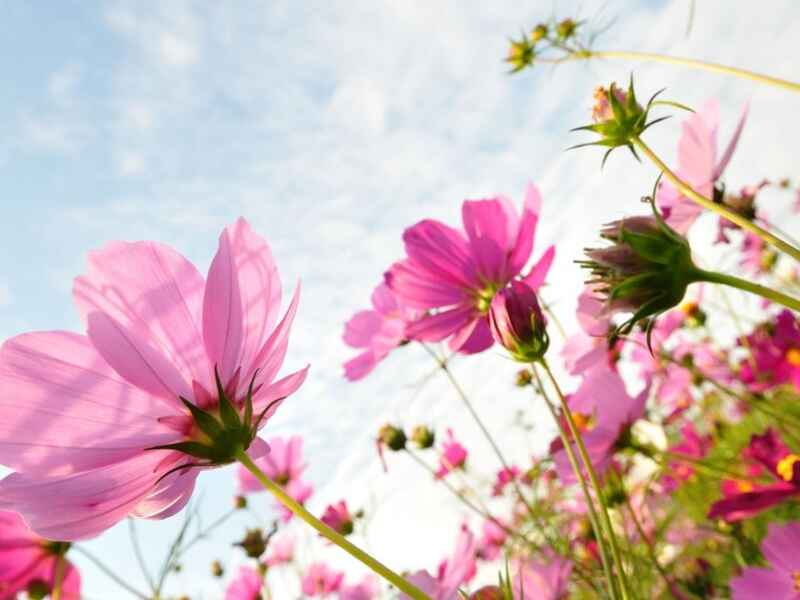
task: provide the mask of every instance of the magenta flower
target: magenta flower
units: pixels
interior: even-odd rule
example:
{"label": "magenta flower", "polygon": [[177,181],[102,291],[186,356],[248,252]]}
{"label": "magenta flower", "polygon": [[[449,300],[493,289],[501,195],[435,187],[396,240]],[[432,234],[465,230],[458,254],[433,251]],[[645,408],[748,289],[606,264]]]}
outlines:
{"label": "magenta flower", "polygon": [[[691,459],[702,459],[711,447],[711,440],[709,436],[700,436],[691,422],[687,422],[680,429],[682,441],[670,447],[669,452],[674,455],[684,456]],[[665,492],[672,493],[684,482],[690,479],[695,473],[694,467],[687,461],[677,461],[671,462],[662,479],[662,484]]]}
{"label": "magenta flower", "polygon": [[444,443],[442,453],[439,458],[439,467],[435,474],[436,478],[441,478],[447,475],[451,471],[455,469],[463,469],[468,455],[466,448],[459,443],[454,437],[452,429],[447,429],[447,439]]}
{"label": "magenta flower", "polygon": [[477,552],[478,556],[484,560],[491,561],[501,556],[508,534],[505,528],[497,520],[488,519],[483,522],[482,529],[482,536],[478,544],[478,548]]}
{"label": "magenta flower", "polygon": [[497,472],[496,480],[493,486],[492,492],[492,496],[496,497],[502,495],[503,492],[507,485],[519,478],[520,474],[520,470],[517,466],[513,465],[509,467],[503,468]]}
{"label": "magenta flower", "polygon": [[373,292],[371,299],[374,310],[359,311],[346,323],[343,340],[349,346],[363,351],[344,364],[345,376],[349,381],[356,381],[368,375],[393,349],[403,344],[406,340],[406,326],[417,318],[417,312],[403,307],[394,293],[386,283],[381,283]]}
{"label": "magenta flower", "polygon": [[270,567],[274,567],[290,563],[294,560],[294,538],[286,534],[278,536],[271,538],[267,550],[267,555],[265,560],[265,564]]}
{"label": "magenta flower", "polygon": [[380,591],[380,586],[376,577],[372,575],[367,575],[359,584],[345,584],[340,588],[339,593],[338,600],[373,600],[379,597]]}
{"label": "magenta flower", "polygon": [[751,352],[752,360],[743,360],[740,367],[740,376],[742,381],[755,391],[762,391],[778,385],[790,382],[800,391],[800,325],[791,311],[785,309],[777,316],[773,327],[759,327],[747,338],[748,346]]}
{"label": "magenta flower", "polygon": [[[402,304],[420,311],[430,311],[406,327],[406,333],[410,339],[422,341],[439,341],[449,338],[450,349],[473,354],[487,349],[493,343],[486,316],[495,293],[520,274],[531,255],[541,204],[539,191],[531,183],[528,187],[521,219],[509,199],[503,197],[474,201],[465,201],[462,206],[463,232],[434,220],[424,220],[406,230],[403,236],[407,258],[394,264],[385,276],[387,283]],[[525,278],[525,282],[535,291],[541,286],[553,260],[555,250],[551,245]]]}
{"label": "magenta flower", "polygon": [[247,566],[243,566],[235,579],[230,582],[225,594],[225,600],[261,600],[264,583],[264,577],[255,569]]}
{"label": "magenta flower", "polygon": [[800,546],[800,523],[793,522],[782,526],[774,523],[769,524],[768,534],[762,543],[761,550],[764,557],[769,563],[770,567],[746,567],[740,576],[731,580],[732,600],[764,600],[768,598],[778,600],[800,600],[800,554],[797,550]]}
{"label": "magenta flower", "polygon": [[754,484],[746,481],[742,482],[729,480],[725,481],[722,490],[725,497],[710,506],[708,517],[712,519],[722,518],[730,522],[745,519],[794,497],[800,495],[800,457],[789,450],[774,430],[770,428],[763,435],[753,435],[744,456],[753,461],[773,477],[777,482],[768,484]]}
{"label": "magenta flower", "polygon": [[[256,435],[282,402],[304,382],[307,368],[275,381],[284,358],[299,296],[297,291],[283,319],[278,322],[281,292],[280,278],[266,242],[241,219],[221,233],[218,250],[205,280],[193,265],[171,248],[152,242],[116,242],[90,255],[88,273],[75,280],[74,297],[87,326],[87,336],[61,331],[24,334],[7,341],[0,351],[0,385],[8,392],[0,408],[0,463],[17,471],[0,482],[0,507],[20,511],[36,533],[51,539],[75,540],[95,536],[128,516],[161,519],[175,514],[189,501],[200,468],[232,462],[236,447],[246,448],[255,459],[269,449]],[[53,498],[59,498],[58,510],[53,510]]]}
{"label": "magenta flower", "polygon": [[570,336],[566,341],[561,353],[569,373],[574,374],[585,373],[597,366],[611,367],[614,362],[614,354],[609,348],[607,336],[613,329],[611,320],[606,310],[604,301],[598,296],[598,292],[590,286],[586,286],[578,297],[578,303],[576,315],[581,331]]}
{"label": "magenta flower", "polygon": [[334,504],[327,506],[324,513],[321,518],[324,523],[342,535],[350,535],[353,531],[354,525],[353,518],[349,512],[345,501],[342,500]]}
{"label": "magenta flower", "polygon": [[[715,100],[708,100],[700,111],[692,114],[683,124],[683,132],[679,141],[677,175],[699,193],[708,198],[715,198],[715,185],[722,175],[732,156],[747,118],[748,110],[747,105],[743,110],[735,131],[721,157],[717,159],[717,133],[719,122],[719,103]],[[700,206],[684,196],[667,182],[663,182],[659,187],[656,200],[668,224],[679,233],[685,234],[703,210]]]}
{"label": "magenta flower", "polygon": [[[459,588],[475,576],[477,568],[476,562],[477,548],[475,537],[466,525],[462,525],[452,557],[443,561],[439,565],[436,578],[425,571],[419,571],[406,578],[434,600],[457,600],[459,596]],[[410,600],[406,595],[402,594],[399,600]]]}
{"label": "magenta flower", "polygon": [[492,335],[495,341],[506,349],[515,361],[529,363],[540,360],[548,349],[549,343],[545,319],[538,302],[536,292],[522,281],[512,281],[510,285],[498,291],[491,303],[489,314],[489,321]]}
{"label": "magenta flower", "polygon": [[533,559],[519,562],[516,576],[514,580],[514,586],[515,600],[562,600],[567,597],[569,581],[572,569],[572,562],[565,558],[558,556],[552,556],[548,562],[540,562]]}
{"label": "magenta flower", "polygon": [[[268,477],[283,487],[286,492],[296,501],[303,505],[313,494],[313,486],[300,479],[307,466],[303,459],[302,447],[303,441],[301,436],[293,436],[289,438],[276,437],[269,440],[270,452],[255,461],[256,463]],[[244,466],[239,466],[237,473],[239,493],[255,493],[264,491],[263,487],[253,475]],[[293,513],[282,504],[276,501],[273,506],[280,515],[282,521],[287,522],[293,518]]]}
{"label": "magenta flower", "polygon": [[61,573],[61,600],[80,600],[81,580],[79,571],[63,557],[70,545],[63,542],[53,542],[40,538],[28,528],[20,515],[6,511],[0,511],[0,600],[13,600],[21,593],[28,592],[29,597],[40,597],[49,596],[53,589],[59,572]]}
{"label": "magenta flower", "polygon": [[306,573],[301,580],[301,587],[303,594],[310,597],[325,596],[338,591],[342,585],[344,573],[333,570],[324,563],[317,562],[310,565]]}

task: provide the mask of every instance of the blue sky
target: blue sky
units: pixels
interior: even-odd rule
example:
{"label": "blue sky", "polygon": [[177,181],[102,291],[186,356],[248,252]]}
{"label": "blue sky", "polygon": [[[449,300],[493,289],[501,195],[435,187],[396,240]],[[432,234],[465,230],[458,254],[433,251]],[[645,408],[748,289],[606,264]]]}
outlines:
{"label": "blue sky", "polygon": [[[600,223],[638,208],[636,200],[650,189],[654,172],[619,153],[601,174],[599,152],[562,152],[579,139],[565,131],[587,122],[594,86],[635,73],[643,95],[668,85],[668,97],[695,106],[713,94],[721,99],[723,137],[731,130],[744,101],[751,101],[751,120],[727,177],[733,186],[796,173],[797,162],[787,148],[799,135],[796,97],[716,75],[621,62],[544,68],[509,78],[502,62],[509,36],[551,15],[551,3],[436,1],[316,1],[300,3],[4,2],[0,62],[6,83],[0,90],[0,318],[1,337],[36,329],[80,327],[70,301],[71,279],[82,270],[86,253],[112,239],[154,239],[171,244],[206,269],[222,226],[244,214],[272,244],[286,287],[302,277],[304,291],[287,368],[312,362],[311,379],[272,423],[274,431],[305,434],[311,474],[319,490],[316,508],[340,495],[403,499],[395,528],[376,522],[373,544],[400,568],[431,566],[450,545],[452,529],[441,529],[409,560],[412,536],[387,548],[381,536],[433,527],[440,515],[415,509],[413,472],[382,480],[369,442],[382,419],[438,419],[437,425],[461,421],[440,381],[414,388],[429,369],[424,357],[405,350],[361,385],[344,384],[339,366],[349,354],[339,340],[343,321],[367,302],[385,267],[401,253],[401,229],[426,216],[457,223],[460,200],[504,193],[519,201],[527,180],[535,180],[545,193],[544,214],[535,253],[558,240],[559,256],[548,293],[567,323],[581,275],[572,263]],[[768,7],[743,0],[698,1],[693,34],[684,36],[689,0],[646,2],[558,2],[559,16],[574,14],[617,23],[597,46],[669,52],[731,63],[796,79],[796,1],[772,1]],[[220,536],[222,546],[199,548],[175,583],[203,598],[219,597],[204,577],[211,557],[229,555],[227,543],[240,535],[240,524]],[[481,396],[507,392],[512,367],[495,355],[463,374]],[[231,471],[204,475],[206,515],[224,512],[233,489]],[[124,528],[91,544],[134,581],[138,576],[127,557]],[[174,521],[142,526],[156,558],[177,526]],[[675,120],[653,132],[653,144],[672,159],[680,126]],[[106,597],[113,590],[99,574],[87,568],[87,598]],[[515,398],[505,413],[488,417],[504,433],[524,399]],[[509,436],[509,452],[524,456],[529,448],[524,438]],[[462,518],[451,510],[448,523]]]}

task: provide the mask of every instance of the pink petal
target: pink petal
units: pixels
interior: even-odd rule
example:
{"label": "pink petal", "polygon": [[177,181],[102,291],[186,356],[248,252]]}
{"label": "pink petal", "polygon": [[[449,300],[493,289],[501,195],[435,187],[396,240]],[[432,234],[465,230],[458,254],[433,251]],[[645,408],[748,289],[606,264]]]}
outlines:
{"label": "pink petal", "polygon": [[781,600],[795,600],[796,596],[792,579],[788,574],[765,568],[748,567],[743,570],[742,575],[731,580],[730,584],[732,595],[732,600],[764,600],[768,599]]}
{"label": "pink petal", "polygon": [[777,567],[787,572],[793,572],[800,571],[800,557],[797,553],[797,549],[800,548],[800,523],[795,522],[784,525],[779,525],[775,523],[770,524],[767,536],[762,543],[761,549],[764,556],[773,567]]}
{"label": "pink petal", "polygon": [[39,332],[18,336],[6,342],[0,351],[0,387],[14,390],[13,395],[0,397],[0,462],[16,470],[43,475],[67,474],[103,466],[135,455],[145,448],[175,441],[179,434],[158,423],[155,418],[169,410],[162,399],[150,395],[126,382],[108,366],[85,337],[67,332]]}
{"label": "pink petal", "polygon": [[288,348],[290,331],[297,311],[300,295],[300,283],[298,283],[286,313],[281,321],[273,331],[253,359],[251,368],[245,371],[245,380],[249,383],[256,369],[259,369],[258,381],[264,383],[272,382],[282,365]]}
{"label": "pink petal", "polygon": [[397,299],[395,295],[386,283],[380,283],[374,290],[371,296],[371,302],[376,311],[381,315],[388,316],[398,311],[400,307]]}
{"label": "pink petal", "polygon": [[716,181],[719,179],[730,161],[737,145],[748,116],[749,108],[749,103],[744,105],[744,107],[736,128],[724,152],[722,157],[714,170],[712,179]]}
{"label": "pink petal", "polygon": [[409,307],[424,310],[457,304],[461,302],[467,297],[464,286],[452,284],[445,282],[435,274],[430,273],[411,260],[396,262],[385,275],[385,281],[392,291],[402,300],[403,304]]}
{"label": "pink petal", "polygon": [[353,316],[346,324],[343,339],[346,344],[355,348],[363,348],[369,346],[372,339],[380,329],[383,323],[383,318],[377,311],[360,311]]}
{"label": "pink petal", "polygon": [[306,378],[308,372],[309,366],[308,366],[279,380],[269,385],[264,387],[256,394],[254,394],[254,415],[260,415],[268,406],[269,408],[261,420],[260,426],[263,426],[266,422],[276,411],[285,398],[294,393],[302,385]]}
{"label": "pink petal", "polygon": [[89,268],[86,275],[76,278],[73,290],[74,300],[83,319],[87,322],[90,313],[99,311],[105,313],[140,338],[149,340],[170,362],[176,366],[187,381],[208,379],[208,364],[200,330],[203,289],[205,284],[202,276],[190,262],[169,247],[151,242],[124,243],[116,242],[89,254]]}
{"label": "pink petal", "polygon": [[494,343],[490,328],[486,318],[481,318],[474,321],[471,328],[464,328],[464,331],[471,330],[467,338],[462,340],[458,335],[453,336],[449,342],[449,346],[451,350],[460,352],[466,354],[473,354],[481,352],[491,347]]}
{"label": "pink petal", "polygon": [[405,230],[403,239],[407,255],[414,265],[426,272],[429,276],[439,280],[444,286],[469,287],[476,281],[475,265],[466,240],[460,231],[434,220],[424,220]]}
{"label": "pink petal", "polygon": [[504,282],[509,276],[506,272],[506,259],[512,249],[512,243],[516,243],[519,226],[519,221],[512,203],[506,197],[487,200],[465,201],[462,206],[462,219],[472,250],[472,255],[478,266],[479,273],[485,281]]}
{"label": "pink petal", "polygon": [[539,289],[544,283],[547,275],[551,267],[555,257],[555,246],[551,245],[543,254],[537,263],[531,269],[529,273],[522,281],[535,291]]}
{"label": "pink petal", "polygon": [[469,326],[475,319],[475,311],[470,307],[457,307],[452,309],[442,311],[434,315],[425,316],[408,325],[407,332],[409,338],[422,341],[440,341],[453,334],[461,328]]}
{"label": "pink petal", "polygon": [[356,381],[365,377],[375,369],[378,361],[373,351],[368,350],[345,362],[343,365],[346,379],[350,381]]}
{"label": "pink petal", "polygon": [[94,312],[88,315],[87,335],[91,342],[105,361],[121,376],[131,384],[155,396],[174,401],[175,405],[179,405],[179,397],[191,398],[191,387],[172,363],[146,339],[134,332],[129,330],[106,314],[101,312]]}
{"label": "pink petal", "polygon": [[[536,229],[541,211],[542,200],[539,190],[533,183],[528,183],[523,209],[522,218],[513,248],[508,260],[508,276],[512,277],[521,271],[530,257],[533,248]],[[535,289],[539,286],[530,286]],[[541,278],[542,282],[546,273]]]}

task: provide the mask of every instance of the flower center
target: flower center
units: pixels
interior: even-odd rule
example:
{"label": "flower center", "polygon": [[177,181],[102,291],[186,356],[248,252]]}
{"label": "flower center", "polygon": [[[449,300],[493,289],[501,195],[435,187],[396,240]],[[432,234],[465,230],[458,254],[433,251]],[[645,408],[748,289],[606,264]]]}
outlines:
{"label": "flower center", "polygon": [[741,480],[743,481],[738,481],[736,484],[737,489],[741,492],[745,493],[749,492],[753,490],[753,486],[750,482]]}
{"label": "flower center", "polygon": [[794,590],[800,592],[800,571],[796,571],[792,573],[792,577],[794,585]]}
{"label": "flower center", "polygon": [[476,307],[481,314],[486,314],[489,310],[493,299],[498,289],[497,285],[493,283],[489,283],[488,285],[478,292],[475,296],[475,303]]}
{"label": "flower center", "polygon": [[786,361],[793,366],[800,367],[800,348],[791,348],[786,352],[785,357]]}
{"label": "flower center", "polygon": [[794,465],[800,460],[800,456],[793,454],[789,454],[779,461],[776,468],[777,473],[785,482],[791,482],[794,476]]}

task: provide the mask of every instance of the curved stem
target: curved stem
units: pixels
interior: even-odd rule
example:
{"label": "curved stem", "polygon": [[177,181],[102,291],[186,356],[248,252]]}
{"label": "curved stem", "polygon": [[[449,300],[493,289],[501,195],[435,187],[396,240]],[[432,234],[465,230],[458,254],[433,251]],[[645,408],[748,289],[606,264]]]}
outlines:
{"label": "curved stem", "polygon": [[621,556],[619,546],[609,515],[607,507],[604,501],[599,480],[588,453],[579,430],[575,424],[564,395],[546,360],[542,358],[540,362],[556,392],[570,432],[583,462],[592,485],[595,490],[600,508],[600,519],[607,533],[612,555],[620,581],[623,600],[629,599],[628,583]]}
{"label": "curved stem", "polygon": [[599,521],[596,509],[582,471],[576,457],[572,446],[555,409],[546,394],[536,366],[532,364],[532,370],[537,386],[552,417],[558,429],[560,437],[570,464],[575,473],[586,502],[589,520],[600,551],[601,562],[612,598],[617,600],[619,592],[610,565],[606,543]]}
{"label": "curved stem", "polygon": [[141,600],[149,600],[149,596],[141,592],[129,584],[109,568],[91,553],[82,546],[73,545],[71,549],[81,554],[91,562],[102,572],[122,588]]}
{"label": "curved stem", "polygon": [[749,231],[768,243],[800,262],[800,249],[795,247],[762,228],[742,215],[698,193],[689,185],[677,176],[639,137],[635,136],[630,141],[649,158],[662,172],[667,179],[684,195],[706,209],[714,212],[745,230]]}
{"label": "curved stem", "polygon": [[673,64],[725,74],[731,75],[765,84],[790,90],[796,92],[800,92],[800,84],[786,80],[743,69],[695,59],[679,57],[655,53],[631,51],[587,51],[579,52],[578,58],[617,58],[660,62]]}
{"label": "curved stem", "polygon": [[696,280],[720,284],[725,285],[746,291],[755,294],[796,311],[800,312],[800,300],[794,298],[765,286],[760,285],[737,277],[716,272],[703,270],[698,268],[696,271]]}
{"label": "curved stem", "polygon": [[329,527],[318,519],[286,493],[283,488],[267,477],[241,447],[236,453],[237,460],[249,471],[254,475],[259,482],[296,516],[305,522],[327,539],[338,546],[414,600],[432,600],[425,593],[367,553],[353,544],[344,537]]}

